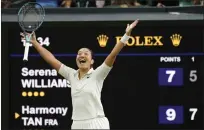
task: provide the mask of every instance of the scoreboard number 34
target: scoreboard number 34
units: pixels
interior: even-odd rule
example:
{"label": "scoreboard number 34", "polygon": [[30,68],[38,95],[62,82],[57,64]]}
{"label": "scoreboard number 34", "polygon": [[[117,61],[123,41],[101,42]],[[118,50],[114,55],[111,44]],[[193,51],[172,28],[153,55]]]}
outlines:
{"label": "scoreboard number 34", "polygon": [[[50,38],[48,37],[43,38],[41,37],[37,37],[37,41],[39,42],[41,46],[46,45],[44,46],[49,46],[50,44]],[[23,42],[24,47],[26,43],[26,40],[22,39],[21,42]],[[29,46],[32,46],[32,44],[29,44]]]}

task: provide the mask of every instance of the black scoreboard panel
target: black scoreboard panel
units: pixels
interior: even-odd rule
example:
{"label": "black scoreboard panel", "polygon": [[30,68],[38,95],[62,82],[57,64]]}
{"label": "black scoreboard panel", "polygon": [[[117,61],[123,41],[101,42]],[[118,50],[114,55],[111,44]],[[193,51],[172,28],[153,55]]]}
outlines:
{"label": "black scoreboard panel", "polygon": [[[117,58],[113,68],[104,83],[102,94],[102,100],[106,116],[109,118],[111,128],[138,129],[199,129],[203,128],[203,72],[202,68],[203,64],[203,36],[201,27],[193,25],[183,25],[182,23],[171,21],[172,22],[157,23],[157,27],[153,22],[146,24],[140,23],[138,27],[132,32],[132,36]],[[53,129],[69,129],[71,126],[72,103],[70,89],[71,84],[62,77],[43,60],[32,46],[30,48],[28,62],[23,62],[24,42],[20,38],[20,29],[17,23],[13,23],[8,26],[9,66],[9,129],[24,129],[36,128]],[[91,49],[95,52],[95,61],[94,68],[102,64],[106,57],[114,46],[124,33],[126,22],[108,23],[110,22],[96,23],[85,22],[79,23],[67,23],[60,22],[58,23],[43,23],[43,26],[36,32],[39,43],[53,53],[58,60],[71,67],[76,69],[75,57],[77,50],[83,47],[87,47]]]}

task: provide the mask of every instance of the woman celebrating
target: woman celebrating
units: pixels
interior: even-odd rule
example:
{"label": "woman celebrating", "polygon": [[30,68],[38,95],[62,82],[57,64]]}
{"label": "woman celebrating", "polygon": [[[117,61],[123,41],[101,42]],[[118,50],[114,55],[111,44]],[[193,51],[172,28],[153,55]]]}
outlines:
{"label": "woman celebrating", "polygon": [[[104,81],[111,69],[116,57],[124,46],[130,37],[131,32],[133,28],[138,24],[138,19],[131,24],[127,24],[126,32],[121,39],[119,43],[117,43],[111,52],[107,57],[104,62],[104,63],[94,70],[92,66],[94,62],[92,55],[92,51],[87,48],[81,48],[78,52],[76,59],[77,67],[78,65],[78,70],[73,69],[65,65],[59,61],[47,50],[39,44],[36,40],[35,33],[31,38],[31,42],[36,50],[37,50],[43,59],[55,69],[59,72],[58,73],[71,82],[71,92],[73,109],[72,116],[73,121],[72,125],[72,129],[110,129],[108,120],[105,116],[103,108],[101,101],[101,93]],[[23,33],[21,33],[22,38],[25,39]]]}

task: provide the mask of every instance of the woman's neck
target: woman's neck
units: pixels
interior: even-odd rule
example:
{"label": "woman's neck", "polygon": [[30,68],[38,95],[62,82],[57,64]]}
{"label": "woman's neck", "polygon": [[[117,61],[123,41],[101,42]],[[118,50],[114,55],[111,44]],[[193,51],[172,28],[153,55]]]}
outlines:
{"label": "woman's neck", "polygon": [[87,69],[79,69],[79,79],[80,79],[91,69],[89,68]]}

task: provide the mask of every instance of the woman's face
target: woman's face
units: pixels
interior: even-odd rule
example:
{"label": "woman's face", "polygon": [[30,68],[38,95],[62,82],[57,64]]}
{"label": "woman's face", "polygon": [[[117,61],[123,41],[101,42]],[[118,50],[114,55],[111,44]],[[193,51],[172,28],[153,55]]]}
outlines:
{"label": "woman's face", "polygon": [[93,62],[91,52],[88,48],[81,48],[78,52],[76,59],[76,62],[79,69],[89,69],[91,65],[92,63],[93,65]]}

